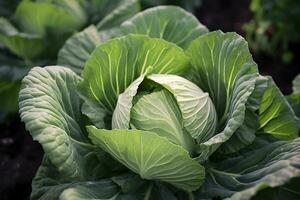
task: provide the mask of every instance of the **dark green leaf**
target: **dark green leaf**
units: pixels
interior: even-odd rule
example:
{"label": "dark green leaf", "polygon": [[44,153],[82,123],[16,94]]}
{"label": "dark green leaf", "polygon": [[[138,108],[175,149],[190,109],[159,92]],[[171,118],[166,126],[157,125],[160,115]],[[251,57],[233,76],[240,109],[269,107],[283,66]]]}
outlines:
{"label": "dark green leaf", "polygon": [[273,188],[285,185],[294,178],[300,176],[300,139],[298,138],[291,141],[279,141],[263,145],[259,148],[253,148],[249,151],[247,151],[230,158],[212,163],[206,169],[208,170],[206,180],[204,184],[199,190],[198,199],[209,199],[215,197],[223,198],[228,197],[233,200],[246,200],[256,195],[258,191],[268,188]]}
{"label": "dark green leaf", "polygon": [[268,81],[268,86],[263,95],[262,100],[259,109],[259,114],[260,128],[263,133],[267,133],[272,135],[280,139],[292,139],[298,137],[299,125],[299,120],[296,116],[293,110],[286,99],[275,84],[273,80],[269,76]]}

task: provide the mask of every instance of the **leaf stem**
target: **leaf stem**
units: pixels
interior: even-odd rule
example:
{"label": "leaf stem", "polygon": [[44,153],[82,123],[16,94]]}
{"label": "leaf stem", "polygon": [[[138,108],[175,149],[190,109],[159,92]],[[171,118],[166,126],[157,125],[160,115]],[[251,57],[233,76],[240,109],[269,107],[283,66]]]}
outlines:
{"label": "leaf stem", "polygon": [[195,199],[193,193],[192,192],[188,192],[188,199],[190,200],[194,200]]}
{"label": "leaf stem", "polygon": [[146,192],[144,200],[149,200],[150,199],[153,186],[153,183],[151,183]]}

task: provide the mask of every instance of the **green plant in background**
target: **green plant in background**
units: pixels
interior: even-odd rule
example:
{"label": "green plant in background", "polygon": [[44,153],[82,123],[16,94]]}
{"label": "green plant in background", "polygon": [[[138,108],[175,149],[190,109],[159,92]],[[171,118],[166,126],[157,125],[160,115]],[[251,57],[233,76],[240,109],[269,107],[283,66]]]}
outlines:
{"label": "green plant in background", "polygon": [[141,0],[141,2],[142,6],[146,8],[161,5],[175,5],[180,6],[189,11],[192,12],[194,11],[202,5],[202,1],[204,0]]}
{"label": "green plant in background", "polygon": [[[65,42],[65,40],[75,32],[90,24],[95,24],[99,32],[111,30],[123,21],[139,11],[139,4],[137,0],[120,0],[112,1],[106,0],[102,1],[92,0],[23,0],[17,5],[18,1],[1,1],[1,4],[8,7],[6,11],[1,8],[0,12],[4,17],[0,17],[0,75],[1,115],[11,111],[16,111],[17,105],[17,96],[21,78],[34,66],[52,64],[56,63],[57,52]],[[13,15],[10,14],[15,6],[16,9]]]}
{"label": "green plant in background", "polygon": [[295,78],[293,82],[293,90],[292,94],[288,95],[287,98],[290,104],[294,110],[296,115],[299,117],[300,117],[300,74],[298,74]]}
{"label": "green plant in background", "polygon": [[292,43],[300,43],[300,35],[298,34],[300,30],[300,5],[298,0],[252,0],[250,6],[251,11],[254,12],[254,19],[245,25],[246,37],[247,41],[249,41],[250,47],[255,51],[261,51],[273,56],[280,56],[283,62],[288,63],[293,59],[293,52],[289,48]]}
{"label": "green plant in background", "polygon": [[[300,157],[299,120],[291,106],[270,77],[260,76],[244,39],[235,33],[210,32],[189,13],[177,7],[167,6],[160,6],[143,11],[123,23],[119,28],[121,36],[97,45],[92,38],[98,38],[99,32],[91,27],[69,39],[60,52],[59,60],[66,67],[60,66],[34,67],[23,80],[19,98],[19,104],[21,117],[33,138],[41,143],[45,152],[44,160],[33,181],[31,199],[203,199],[223,198],[236,199],[245,199],[267,197],[275,199],[299,198]],[[76,43],[78,48],[70,48]]]}

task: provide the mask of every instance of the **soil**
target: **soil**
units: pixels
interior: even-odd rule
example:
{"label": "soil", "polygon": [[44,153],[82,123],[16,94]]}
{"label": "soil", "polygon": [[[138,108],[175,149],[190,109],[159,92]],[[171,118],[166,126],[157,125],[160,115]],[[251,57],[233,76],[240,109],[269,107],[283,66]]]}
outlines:
{"label": "soil", "polygon": [[[0,135],[0,200],[29,199],[31,188],[31,182],[41,162],[43,154],[42,148],[37,142],[33,141],[31,137],[24,127],[24,124],[20,122],[20,118],[16,116],[5,124],[0,125],[1,134]],[[250,20],[252,15],[248,8],[249,6],[249,0],[204,0],[202,6],[196,11],[196,15],[202,23],[206,25],[211,30],[234,31],[244,36],[242,25]],[[295,56],[294,62],[288,65],[284,65],[280,60],[264,55],[253,54],[254,58],[258,65],[261,73],[265,75],[271,75],[284,93],[287,94],[291,92],[291,83],[293,79],[300,71],[300,57]],[[293,45],[293,50],[295,53],[300,51],[299,45]]]}
{"label": "soil", "polygon": [[20,118],[16,116],[16,117],[9,120],[6,124],[2,124],[0,127],[1,132],[0,137],[0,200],[12,200],[16,199],[20,200],[24,199],[28,199],[31,191],[31,182],[38,168],[41,163],[43,152],[41,146],[37,142],[33,141],[31,135],[24,129],[24,124],[20,122]]}

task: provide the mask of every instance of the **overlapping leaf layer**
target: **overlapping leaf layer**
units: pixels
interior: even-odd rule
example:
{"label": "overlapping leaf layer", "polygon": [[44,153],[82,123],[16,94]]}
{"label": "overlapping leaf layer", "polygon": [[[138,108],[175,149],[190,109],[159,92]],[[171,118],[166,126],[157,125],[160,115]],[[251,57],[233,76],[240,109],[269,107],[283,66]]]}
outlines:
{"label": "overlapping leaf layer", "polygon": [[300,170],[300,159],[299,120],[297,116],[299,112],[298,84],[295,80],[294,94],[286,99],[281,93],[271,78],[260,76],[244,39],[235,33],[210,32],[190,14],[179,8],[171,6],[164,6],[143,11],[125,22],[117,29],[102,32],[101,28],[108,26],[112,23],[108,17],[96,27],[92,26],[73,36],[65,45],[59,54],[59,62],[62,66],[34,67],[23,80],[19,100],[21,117],[32,136],[41,143],[45,152],[45,158],[33,182],[32,199],[206,199],[223,198],[234,199],[258,198],[266,193],[274,199],[281,197],[299,197],[299,191],[295,185],[299,182]]}

